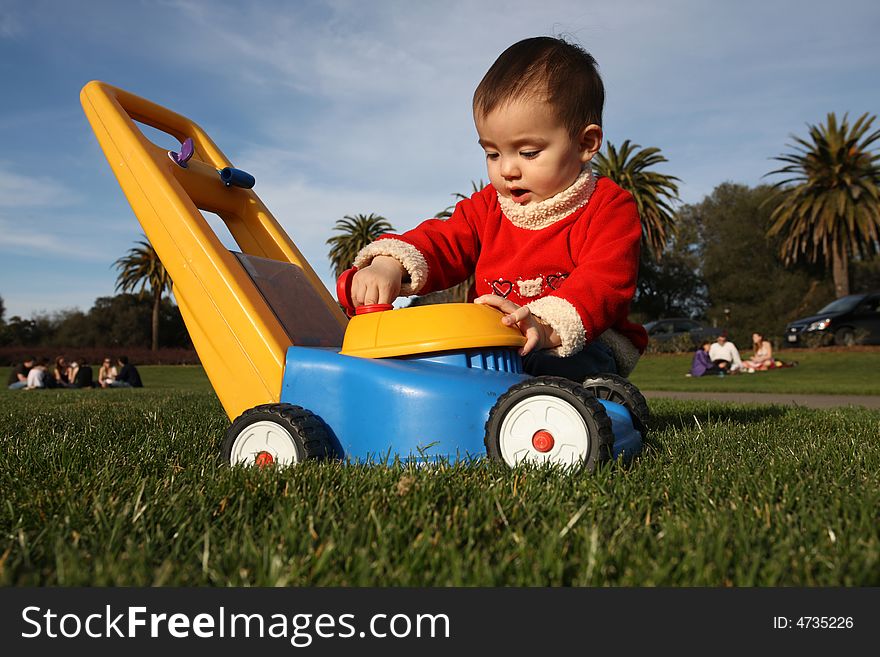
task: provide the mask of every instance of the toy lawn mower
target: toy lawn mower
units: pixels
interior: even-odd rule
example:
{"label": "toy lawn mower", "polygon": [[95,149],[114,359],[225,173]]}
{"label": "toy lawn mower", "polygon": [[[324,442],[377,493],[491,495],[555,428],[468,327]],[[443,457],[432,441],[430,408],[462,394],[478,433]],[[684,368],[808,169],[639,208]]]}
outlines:
{"label": "toy lawn mower", "polygon": [[[234,167],[201,128],[187,118],[120,89],[93,80],[81,90],[82,105],[101,146],[146,235],[172,279],[175,298],[209,380],[232,423],[221,450],[230,464],[290,465],[311,459],[340,458],[364,463],[400,459],[424,462],[492,457],[512,466],[524,462],[551,463],[592,469],[602,462],[639,453],[648,420],[648,406],[636,387],[621,377],[604,374],[581,383],[555,377],[533,377],[523,372],[517,350],[525,340],[516,328],[501,325],[499,311],[476,304],[447,304],[390,310],[386,307],[351,308],[346,278],[340,279],[340,302],[349,304],[347,318],[308,263],[253,190],[254,177]],[[168,152],[147,139],[135,121],[173,135],[181,144],[180,152]],[[201,212],[215,213],[223,220],[241,251],[228,251]]]}

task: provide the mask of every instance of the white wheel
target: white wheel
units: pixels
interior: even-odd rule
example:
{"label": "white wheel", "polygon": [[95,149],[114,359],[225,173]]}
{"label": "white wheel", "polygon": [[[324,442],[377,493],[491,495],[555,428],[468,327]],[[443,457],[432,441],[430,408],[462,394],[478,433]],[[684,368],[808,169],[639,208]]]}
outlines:
{"label": "white wheel", "polygon": [[610,420],[599,402],[577,383],[556,377],[537,377],[516,385],[500,397],[491,411],[486,426],[485,442],[489,456],[501,460],[510,467],[525,463],[586,467],[590,471],[599,463],[608,460],[613,439]]}
{"label": "white wheel", "polygon": [[508,465],[513,466],[526,461],[538,464],[550,463],[570,465],[586,460],[591,440],[586,424],[578,411],[570,404],[562,399],[545,395],[535,395],[516,404],[505,416],[500,427],[499,444],[502,458]]}
{"label": "white wheel", "polygon": [[243,428],[234,439],[231,447],[230,464],[261,465],[268,465],[273,464],[281,466],[294,465],[301,461],[292,435],[284,427],[272,421],[266,420],[260,420]]}
{"label": "white wheel", "polygon": [[222,455],[231,465],[282,466],[295,465],[307,460],[322,460],[334,458],[336,452],[330,430],[320,418],[309,411],[300,407],[287,404],[269,404],[256,407],[245,412],[234,421],[229,429],[221,451]]}

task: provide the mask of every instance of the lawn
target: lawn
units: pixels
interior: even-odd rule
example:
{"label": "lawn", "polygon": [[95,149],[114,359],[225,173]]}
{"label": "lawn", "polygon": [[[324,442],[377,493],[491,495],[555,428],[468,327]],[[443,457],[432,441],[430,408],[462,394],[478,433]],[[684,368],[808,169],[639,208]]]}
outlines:
{"label": "lawn", "polygon": [[[778,352],[777,356],[788,362],[797,361],[797,367],[725,377],[709,376],[695,378],[685,377],[691,365],[692,354],[662,354],[643,356],[630,379],[643,390],[672,390],[718,392],[754,392],[800,394],[850,395],[880,395],[880,347],[861,347],[847,350],[823,349],[792,349]],[[211,391],[211,385],[201,366],[177,365],[145,365],[138,368],[146,386],[151,389],[164,390]],[[11,368],[0,366],[0,381],[5,381]]]}
{"label": "lawn", "polygon": [[792,349],[779,352],[777,356],[787,362],[797,361],[797,367],[723,377],[709,376],[694,378],[684,376],[690,369],[692,354],[643,356],[630,379],[642,390],[779,393],[802,394],[880,395],[880,348],[863,347],[846,350],[820,350]]}
{"label": "lawn", "polygon": [[198,368],[144,368],[145,390],[0,391],[0,585],[141,585],[606,586],[880,586],[880,412],[859,409],[824,411],[790,407],[733,405],[704,402],[653,401],[654,427],[644,454],[627,467],[616,463],[589,476],[534,469],[508,470],[490,463],[429,467],[310,464],[289,470],[228,468],[216,458],[228,421]]}
{"label": "lawn", "polygon": [[[690,368],[692,354],[664,354],[643,356],[630,379],[642,390],[779,393],[800,394],[880,395],[880,347],[861,347],[847,350],[823,349],[816,350],[792,349],[780,352],[779,356],[786,361],[798,361],[798,367],[725,377],[710,376],[695,378],[684,377]],[[142,366],[138,368],[147,387],[156,390],[211,391],[211,386],[201,366]],[[5,381],[11,368],[0,366],[0,381]]]}

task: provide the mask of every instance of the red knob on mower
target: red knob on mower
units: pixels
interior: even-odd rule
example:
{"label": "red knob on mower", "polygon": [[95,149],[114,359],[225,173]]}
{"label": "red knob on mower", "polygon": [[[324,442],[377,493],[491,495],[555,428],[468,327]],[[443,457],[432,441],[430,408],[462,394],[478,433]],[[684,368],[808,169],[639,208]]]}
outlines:
{"label": "red knob on mower", "polygon": [[337,297],[339,302],[343,307],[348,317],[375,312],[387,311],[393,308],[393,304],[369,304],[356,307],[355,306],[351,296],[351,289],[354,276],[357,271],[357,267],[352,267],[341,274],[337,281]]}

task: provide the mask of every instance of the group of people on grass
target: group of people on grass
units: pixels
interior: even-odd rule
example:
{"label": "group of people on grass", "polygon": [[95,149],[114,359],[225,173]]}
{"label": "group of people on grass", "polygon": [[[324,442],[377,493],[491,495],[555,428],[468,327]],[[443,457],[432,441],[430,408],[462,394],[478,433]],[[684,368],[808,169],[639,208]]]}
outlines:
{"label": "group of people on grass", "polygon": [[136,366],[130,364],[127,356],[119,356],[115,363],[108,357],[104,359],[95,380],[93,369],[84,359],[68,362],[64,356],[60,356],[55,359],[54,366],[50,368],[50,360],[44,357],[39,359],[29,356],[20,364],[14,366],[7,382],[9,389],[24,389],[28,390],[54,388],[115,388],[144,387]]}
{"label": "group of people on grass", "polygon": [[771,342],[760,333],[755,332],[752,336],[753,355],[747,360],[743,361],[735,344],[727,338],[726,332],[719,335],[714,343],[708,340],[704,341],[694,354],[690,371],[687,376],[699,377],[709,375],[723,375],[739,373],[753,373],[770,369],[780,366],[774,357]]}

